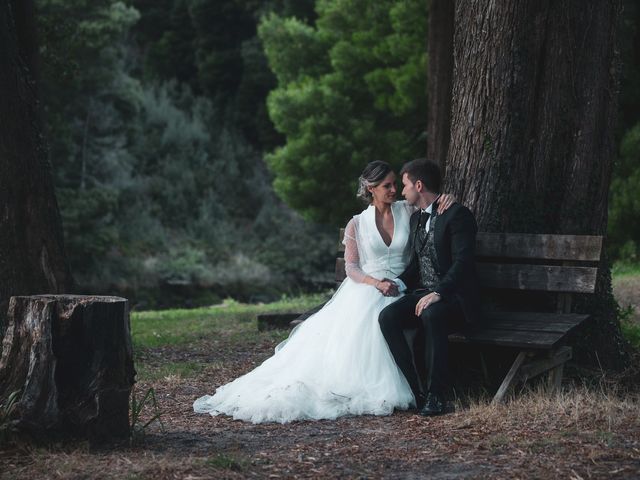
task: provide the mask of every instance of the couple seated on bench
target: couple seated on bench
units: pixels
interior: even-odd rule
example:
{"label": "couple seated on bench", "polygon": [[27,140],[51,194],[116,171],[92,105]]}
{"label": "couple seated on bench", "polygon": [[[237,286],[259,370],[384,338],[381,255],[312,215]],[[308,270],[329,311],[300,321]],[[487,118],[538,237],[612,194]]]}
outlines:
{"label": "couple seated on bench", "polygon": [[[333,419],[343,415],[390,414],[395,409],[415,408],[422,416],[445,413],[444,395],[450,384],[448,373],[448,341],[513,349],[518,352],[493,401],[501,401],[511,384],[548,372],[551,386],[559,389],[564,363],[571,358],[571,347],[561,346],[568,333],[590,316],[571,313],[571,293],[594,293],[603,237],[589,236],[477,233],[475,220],[469,209],[440,194],[440,173],[437,165],[421,160],[406,163],[401,172],[405,201],[396,201],[396,178],[388,163],[371,162],[360,177],[359,194],[370,206],[350,220],[344,232],[344,263],[347,276],[329,302],[292,331],[288,339],[276,348],[276,354],[249,373],[195,401],[194,410],[201,413],[226,414],[250,422],[284,422],[306,419]],[[525,312],[483,312],[481,323],[476,269],[483,288],[558,292],[558,308],[555,313]],[[427,376],[417,374],[405,331],[420,331],[427,351]],[[426,385],[426,396],[420,386]]]}
{"label": "couple seated on bench", "polygon": [[[395,409],[415,408],[421,415],[437,415],[445,412],[444,394],[449,385],[447,337],[453,330],[478,319],[479,307],[474,255],[477,226],[471,211],[446,196],[440,196],[441,174],[436,164],[423,160],[416,160],[406,164],[400,172],[405,201],[396,201],[396,175],[387,163],[378,161],[368,164],[360,177],[359,195],[369,203],[368,208],[351,219],[346,227],[344,243],[347,278],[327,304],[295,329],[287,340],[277,348],[276,354],[254,370],[217,390],[213,396],[205,396],[195,401],[194,410],[199,413],[224,414],[255,423],[268,421],[283,422],[305,419],[333,419],[342,415],[389,414]],[[423,392],[403,330],[424,329],[429,356],[427,392]]]}

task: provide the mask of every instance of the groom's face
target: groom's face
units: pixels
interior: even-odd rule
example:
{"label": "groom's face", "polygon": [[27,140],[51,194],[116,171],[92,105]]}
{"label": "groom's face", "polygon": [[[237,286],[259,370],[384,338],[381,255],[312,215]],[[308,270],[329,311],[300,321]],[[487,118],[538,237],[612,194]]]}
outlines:
{"label": "groom's face", "polygon": [[403,189],[402,194],[409,204],[413,205],[417,205],[419,201],[420,197],[419,192],[415,185],[405,172],[402,177]]}

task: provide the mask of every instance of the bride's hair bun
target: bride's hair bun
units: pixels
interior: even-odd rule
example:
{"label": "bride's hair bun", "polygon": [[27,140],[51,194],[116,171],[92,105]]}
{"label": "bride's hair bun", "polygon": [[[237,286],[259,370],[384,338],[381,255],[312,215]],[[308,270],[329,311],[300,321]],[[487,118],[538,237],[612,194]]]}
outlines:
{"label": "bride's hair bun", "polygon": [[367,164],[367,165],[359,177],[359,182],[357,194],[357,197],[362,199],[367,203],[371,202],[373,197],[371,193],[368,189],[368,187],[374,187],[381,183],[392,170],[391,166],[387,162],[381,161],[374,161]]}

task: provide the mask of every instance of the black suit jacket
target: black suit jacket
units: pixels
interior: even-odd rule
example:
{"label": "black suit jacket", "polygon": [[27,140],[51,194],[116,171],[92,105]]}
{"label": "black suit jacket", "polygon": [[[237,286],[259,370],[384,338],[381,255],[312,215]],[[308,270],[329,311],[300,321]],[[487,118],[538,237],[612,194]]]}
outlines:
{"label": "black suit jacket", "polygon": [[[456,203],[439,216],[434,228],[434,240],[437,259],[436,272],[439,281],[435,290],[445,299],[460,301],[467,323],[476,323],[480,321],[480,312],[479,289],[475,265],[475,252],[477,225],[474,217],[471,211],[460,203]],[[420,211],[416,211],[410,219],[410,235],[412,258],[406,269],[399,277],[405,284],[409,290],[419,287],[420,279],[418,258],[413,244],[419,223]],[[434,204],[433,210],[437,210],[437,204]]]}

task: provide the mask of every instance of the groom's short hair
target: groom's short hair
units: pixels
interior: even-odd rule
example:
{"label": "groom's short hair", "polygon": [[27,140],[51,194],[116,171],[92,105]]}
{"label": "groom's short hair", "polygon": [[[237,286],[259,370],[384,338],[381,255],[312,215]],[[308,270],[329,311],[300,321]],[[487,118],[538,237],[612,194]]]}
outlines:
{"label": "groom's short hair", "polygon": [[406,173],[410,180],[414,183],[420,180],[428,191],[435,193],[440,193],[442,178],[440,168],[436,163],[426,159],[421,158],[410,161],[403,166],[400,172],[401,177]]}

